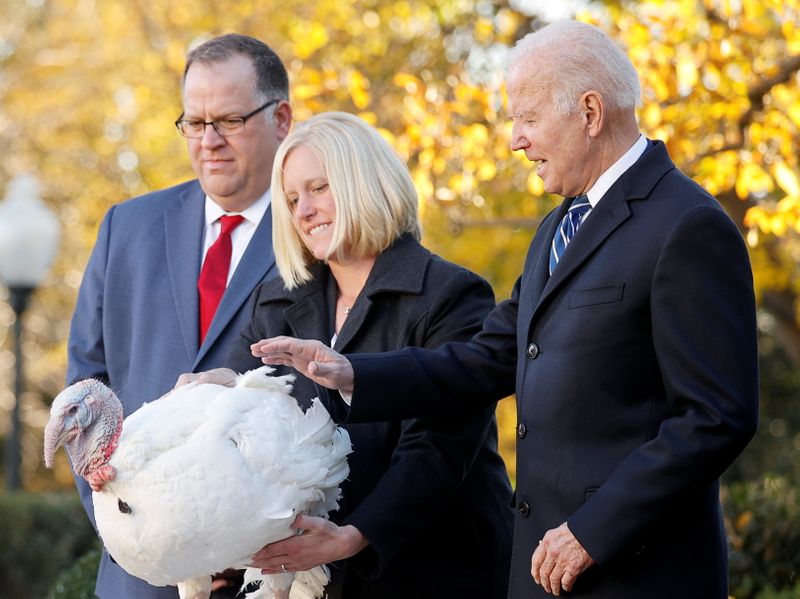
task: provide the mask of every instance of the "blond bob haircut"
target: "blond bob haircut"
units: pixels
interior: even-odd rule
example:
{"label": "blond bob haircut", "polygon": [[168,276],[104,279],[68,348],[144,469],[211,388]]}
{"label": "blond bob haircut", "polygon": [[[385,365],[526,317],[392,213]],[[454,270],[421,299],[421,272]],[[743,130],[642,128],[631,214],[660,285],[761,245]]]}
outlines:
{"label": "blond bob haircut", "polygon": [[292,210],[284,190],[283,166],[288,155],[295,149],[302,146],[310,149],[320,161],[333,197],[336,213],[331,244],[325,260],[334,256],[343,261],[345,245],[351,256],[360,258],[378,255],[405,233],[420,240],[421,230],[418,214],[418,197],[407,167],[385,139],[362,119],[350,114],[338,112],[327,112],[319,114],[296,126],[281,144],[275,157],[272,176],[273,244],[277,267],[287,289],[292,289],[310,280],[312,275],[308,268],[316,261],[306,247],[295,224]]}

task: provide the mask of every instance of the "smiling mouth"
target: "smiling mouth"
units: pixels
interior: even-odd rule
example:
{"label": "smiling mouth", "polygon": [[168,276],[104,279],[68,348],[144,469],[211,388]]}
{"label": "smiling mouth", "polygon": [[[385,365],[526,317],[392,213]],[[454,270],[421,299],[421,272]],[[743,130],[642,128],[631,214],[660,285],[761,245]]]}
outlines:
{"label": "smiling mouth", "polygon": [[322,231],[326,230],[330,225],[330,223],[325,223],[313,227],[309,229],[308,234],[309,236],[313,236]]}

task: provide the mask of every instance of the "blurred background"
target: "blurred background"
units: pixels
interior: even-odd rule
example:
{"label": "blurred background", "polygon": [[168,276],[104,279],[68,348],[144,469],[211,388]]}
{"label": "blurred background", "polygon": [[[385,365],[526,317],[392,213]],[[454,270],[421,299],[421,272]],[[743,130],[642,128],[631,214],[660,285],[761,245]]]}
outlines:
{"label": "blurred background", "polygon": [[[426,246],[481,274],[493,284],[498,300],[508,298],[537,223],[561,199],[548,196],[523,154],[511,154],[502,74],[508,47],[524,34],[553,19],[575,16],[598,25],[625,46],[640,74],[643,90],[640,126],[649,137],[663,139],[678,166],[717,197],[740,228],[750,250],[758,296],[761,363],[761,419],[759,435],[724,477],[723,500],[731,544],[731,594],[740,599],[800,598],[800,476],[800,4],[800,0],[646,0],[638,1],[543,0],[190,0],[0,0],[0,198],[0,390],[0,433],[3,485],[0,501],[0,597],[81,597],[77,581],[92,573],[94,541],[78,503],[64,455],[53,472],[43,469],[41,439],[50,403],[63,386],[68,326],[82,274],[102,216],[113,203],[193,177],[184,146],[172,123],[181,111],[180,80],[187,50],[210,37],[233,31],[261,38],[276,50],[289,68],[295,118],[302,120],[323,109],[354,112],[379,128],[408,163],[420,195]],[[502,451],[513,479],[515,408],[511,398],[499,405]],[[41,245],[40,277],[27,261]],[[24,212],[35,225],[15,223]],[[26,248],[8,242],[17,232]]]}

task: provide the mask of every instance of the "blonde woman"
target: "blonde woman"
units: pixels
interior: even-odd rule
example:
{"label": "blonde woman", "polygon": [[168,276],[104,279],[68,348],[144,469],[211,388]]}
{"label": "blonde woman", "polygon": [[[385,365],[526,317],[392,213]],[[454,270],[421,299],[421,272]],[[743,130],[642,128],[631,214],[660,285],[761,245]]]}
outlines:
{"label": "blonde woman", "polygon": [[[418,199],[406,166],[377,131],[357,117],[342,113],[323,113],[296,127],[281,145],[274,162],[272,185],[273,241],[280,278],[264,284],[256,295],[251,321],[227,362],[232,369],[241,371],[262,365],[251,353],[251,344],[278,334],[317,339],[344,352],[377,352],[411,345],[432,348],[453,340],[468,340],[478,329],[494,303],[492,290],[482,278],[429,252],[419,243]],[[497,437],[493,406],[480,412],[454,413],[445,420],[410,420],[346,426],[353,442],[349,479],[344,486],[340,510],[328,521],[300,515],[295,524],[304,534],[263,548],[254,563],[271,573],[305,570],[319,564],[333,562],[329,598],[373,599],[453,597],[481,599],[506,597],[511,538],[511,491],[504,465],[496,449]],[[294,390],[302,404],[323,392],[299,373]]]}

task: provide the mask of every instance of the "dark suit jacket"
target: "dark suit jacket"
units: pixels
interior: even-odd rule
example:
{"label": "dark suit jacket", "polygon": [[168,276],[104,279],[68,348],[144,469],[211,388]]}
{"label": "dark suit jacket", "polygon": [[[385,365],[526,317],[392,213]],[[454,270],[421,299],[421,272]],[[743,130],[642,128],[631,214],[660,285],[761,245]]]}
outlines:
{"label": "dark suit jacket", "polygon": [[516,517],[509,598],[546,597],[530,576],[530,558],[542,534],[564,522],[598,564],[582,574],[570,596],[615,599],[666,598],[722,599],[727,597],[727,554],[718,496],[718,477],[751,439],[756,427],[758,395],[754,295],[747,253],[738,230],[714,199],[675,168],[661,142],[652,142],[643,156],[612,186],[584,222],[551,278],[547,273],[550,241],[569,203],[568,199],[544,220],[531,245],[523,271],[510,300],[499,305],[486,320],[482,332],[467,344],[450,344],[435,352],[413,350],[381,356],[350,355],[355,371],[355,393],[349,415],[352,421],[413,416],[450,410],[468,403],[482,405],[515,390],[518,414]]}
{"label": "dark suit jacket", "polygon": [[[343,486],[343,501],[334,521],[355,525],[370,541],[369,547],[347,562],[334,564],[329,597],[380,599],[459,597],[469,599],[501,598],[506,595],[511,541],[511,491],[504,465],[496,450],[497,433],[493,405],[465,415],[457,409],[440,421],[411,420],[347,425],[354,451],[349,457],[350,476]],[[447,341],[469,339],[495,303],[490,285],[472,273],[433,255],[412,238],[402,238],[378,257],[366,284],[341,330],[334,348],[341,351],[377,351],[413,345],[433,348]],[[336,285],[327,267],[318,264],[312,281],[292,291],[285,291],[279,279],[264,284],[259,291],[251,321],[227,364],[240,372],[261,365],[249,352],[251,342],[277,335],[291,335],[330,342],[333,333],[331,308],[336,304]],[[294,394],[304,405],[320,392],[308,379],[298,376]],[[376,390],[375,401],[382,401],[383,392]]]}
{"label": "dark suit jacket", "polygon": [[[276,273],[271,241],[271,210],[266,212],[237,268],[202,345],[199,341],[197,279],[199,275],[203,239],[205,194],[196,180],[146,195],[111,207],[101,224],[95,246],[83,278],[70,330],[67,378],[69,382],[88,377],[97,377],[108,381],[122,401],[126,417],[147,401],[155,400],[172,388],[181,373],[206,370],[221,366],[234,340],[249,318],[248,299],[258,284]],[[128,575],[103,553],[96,592],[101,599],[176,599],[178,594],[174,587],[156,588]],[[81,478],[77,483],[85,507],[93,522],[91,491]]]}

